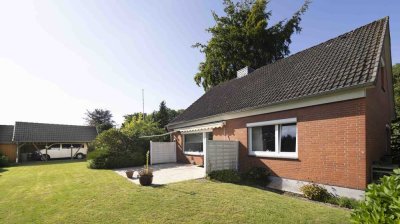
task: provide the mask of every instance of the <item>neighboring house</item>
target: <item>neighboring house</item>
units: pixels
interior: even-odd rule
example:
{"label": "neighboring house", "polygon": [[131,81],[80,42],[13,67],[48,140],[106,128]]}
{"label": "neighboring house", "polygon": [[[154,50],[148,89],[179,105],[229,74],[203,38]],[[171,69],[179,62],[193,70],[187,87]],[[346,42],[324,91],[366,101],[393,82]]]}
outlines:
{"label": "neighboring house", "polygon": [[10,162],[19,162],[21,158],[21,153],[29,153],[44,147],[43,145],[50,145],[53,143],[82,143],[80,144],[88,143],[94,140],[97,135],[96,127],[85,126],[53,124],[22,122],[15,122],[15,125],[0,125],[0,152],[8,156]]}
{"label": "neighboring house", "polygon": [[209,90],[167,126],[170,131],[174,131],[173,138],[177,142],[178,160],[182,162],[202,164],[207,151],[206,139],[239,141],[239,170],[244,171],[256,166],[267,167],[273,172],[271,187],[298,192],[299,186],[311,182],[322,184],[335,193],[352,197],[361,197],[365,188],[371,181],[371,166],[374,161],[378,161],[389,149],[390,123],[395,116],[392,81],[392,69],[389,24],[388,17],[356,29],[320,44],[255,70],[247,68],[238,72],[238,78],[223,83]]}

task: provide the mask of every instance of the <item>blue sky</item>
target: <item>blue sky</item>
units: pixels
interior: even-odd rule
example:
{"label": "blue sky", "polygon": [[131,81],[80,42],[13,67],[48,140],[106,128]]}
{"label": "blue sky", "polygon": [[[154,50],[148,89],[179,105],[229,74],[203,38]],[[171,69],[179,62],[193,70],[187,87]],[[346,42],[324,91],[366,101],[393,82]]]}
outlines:
{"label": "blue sky", "polygon": [[[190,47],[197,42],[205,42],[211,37],[204,30],[214,24],[211,14],[211,9],[220,14],[223,12],[222,1],[210,0],[184,0],[88,1],[73,0],[69,1],[27,1],[9,0],[0,2],[0,95],[3,107],[0,113],[0,124],[11,124],[15,121],[26,121],[73,124],[83,124],[85,109],[104,108],[111,110],[117,123],[122,123],[122,115],[142,111],[141,89],[145,89],[145,111],[150,112],[158,108],[160,101],[166,100],[168,106],[175,109],[186,108],[204,93],[202,88],[196,86],[192,78],[204,57],[198,50]],[[396,0],[334,0],[314,0],[301,23],[303,31],[292,38],[291,52],[295,53],[385,16],[390,16],[391,39],[393,64],[400,61],[400,1]],[[288,17],[302,5],[303,1],[297,0],[272,0],[267,9],[273,11],[272,23]]]}

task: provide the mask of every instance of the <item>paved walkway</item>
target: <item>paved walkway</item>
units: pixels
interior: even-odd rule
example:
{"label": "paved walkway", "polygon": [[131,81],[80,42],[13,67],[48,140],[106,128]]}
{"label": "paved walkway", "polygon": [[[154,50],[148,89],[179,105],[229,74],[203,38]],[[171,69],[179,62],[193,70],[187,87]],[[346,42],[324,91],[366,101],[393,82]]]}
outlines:
{"label": "paved walkway", "polygon": [[[153,185],[161,185],[188,180],[204,178],[205,176],[205,172],[204,168],[189,164],[178,164],[175,163],[171,164],[164,164],[152,165],[151,168],[153,168]],[[113,170],[118,174],[127,178],[125,172],[126,170],[131,169],[135,171],[132,179],[128,179],[132,182],[139,185],[139,181],[137,177],[138,173],[143,167],[143,166],[139,167],[135,167]]]}

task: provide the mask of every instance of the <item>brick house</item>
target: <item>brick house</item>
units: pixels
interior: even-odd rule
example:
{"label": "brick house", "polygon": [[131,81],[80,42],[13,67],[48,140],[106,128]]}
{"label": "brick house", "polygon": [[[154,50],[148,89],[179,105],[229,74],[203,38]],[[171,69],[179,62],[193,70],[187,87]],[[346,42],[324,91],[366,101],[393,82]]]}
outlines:
{"label": "brick house", "polygon": [[273,172],[270,187],[297,192],[301,185],[312,182],[324,185],[330,191],[339,195],[357,198],[362,197],[364,189],[371,180],[371,166],[374,161],[378,161],[389,149],[390,124],[395,115],[393,95],[389,19],[388,16],[310,48],[257,69],[244,68],[238,72],[238,78],[223,83],[209,90],[166,127],[173,132],[173,139],[177,144],[177,153],[178,161],[186,163],[202,164],[207,150],[204,143],[207,139],[239,141],[239,170],[244,171],[255,166],[268,167]]}

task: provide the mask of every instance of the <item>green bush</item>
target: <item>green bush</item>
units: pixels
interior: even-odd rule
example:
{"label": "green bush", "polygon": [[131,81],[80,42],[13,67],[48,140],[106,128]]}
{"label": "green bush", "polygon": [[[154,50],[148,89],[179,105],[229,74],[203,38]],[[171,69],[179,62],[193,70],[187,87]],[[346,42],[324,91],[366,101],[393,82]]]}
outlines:
{"label": "green bush", "polygon": [[130,151],[122,152],[109,152],[105,150],[99,149],[89,153],[88,158],[88,167],[94,169],[109,169],[129,167],[140,166],[144,165],[144,155],[139,152],[128,152]]}
{"label": "green bush", "polygon": [[239,183],[241,180],[240,176],[238,172],[234,170],[220,170],[218,171],[213,171],[209,173],[208,177],[213,180],[230,183]]}
{"label": "green bush", "polygon": [[332,196],[325,188],[316,184],[312,183],[313,184],[308,184],[301,187],[300,190],[304,195],[307,198],[311,200],[325,202],[327,202]]}
{"label": "green bush", "polygon": [[[149,148],[150,147],[150,139],[146,138],[141,138],[141,136],[160,134],[166,132],[162,129],[158,128],[158,124],[149,118],[145,119],[141,116],[137,116],[128,122],[120,129],[113,128],[101,133],[90,146],[88,161],[88,167],[96,169],[113,168],[118,168],[144,165],[145,161],[145,155]],[[162,137],[158,138],[152,138],[151,140],[156,141],[162,140]]]}
{"label": "green bush", "polygon": [[264,185],[268,183],[268,178],[271,172],[270,171],[270,170],[264,167],[253,167],[246,172],[242,174],[243,179],[251,182],[259,184]]}
{"label": "green bush", "polygon": [[352,209],[358,208],[360,202],[357,200],[352,198],[342,197],[337,197],[333,196],[329,198],[325,201],[331,204],[338,205],[338,206],[347,208]]}
{"label": "green bush", "polygon": [[98,149],[88,153],[87,159],[88,163],[88,167],[92,169],[106,169],[106,160],[108,157],[109,156],[107,151],[106,150]]}
{"label": "green bush", "polygon": [[0,151],[0,167],[4,167],[9,165],[8,158],[5,154],[4,156]]}
{"label": "green bush", "polygon": [[351,217],[353,222],[358,223],[400,223],[400,169],[395,169],[393,175],[389,176],[385,176],[381,178],[379,184],[372,184],[368,185],[365,196],[365,200],[361,202],[359,207],[354,211]]}

